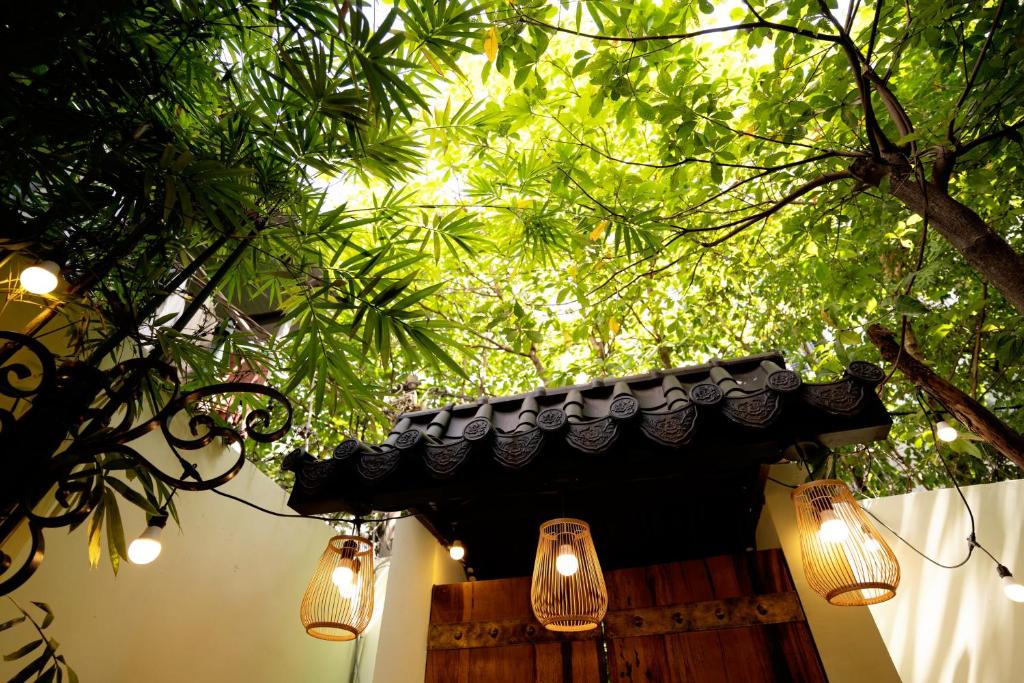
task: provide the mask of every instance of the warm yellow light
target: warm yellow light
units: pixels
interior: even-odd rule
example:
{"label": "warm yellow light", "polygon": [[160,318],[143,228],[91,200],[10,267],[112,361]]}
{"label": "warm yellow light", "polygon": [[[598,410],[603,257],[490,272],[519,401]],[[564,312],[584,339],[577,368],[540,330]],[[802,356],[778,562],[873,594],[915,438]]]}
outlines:
{"label": "warm yellow light", "polygon": [[801,485],[792,492],[797,519],[804,573],[810,587],[832,604],[846,606],[875,604],[893,598],[899,584],[900,570],[895,555],[873,526],[864,510],[860,507],[847,486],[840,480],[820,480]]}
{"label": "warm yellow light", "polygon": [[1010,571],[1005,566],[999,565],[998,570],[1006,597],[1012,601],[1020,603],[1024,603],[1024,585],[1017,581]]}
{"label": "warm yellow light", "polygon": [[958,437],[958,431],[952,426],[945,421],[939,421],[936,425],[936,435],[940,441],[949,442],[955,441]]}
{"label": "warm yellow light", "polygon": [[569,518],[561,518],[548,521],[541,525],[537,552],[531,586],[531,603],[535,617],[547,629],[554,631],[581,631],[596,628],[604,618],[608,605],[608,593],[589,527],[585,521]]}
{"label": "warm yellow light", "polygon": [[304,594],[300,608],[300,619],[308,634],[317,638],[334,641],[352,640],[365,630],[373,613],[374,597],[374,564],[372,543],[367,537],[340,535],[330,539]]}
{"label": "warm yellow light", "polygon": [[332,581],[338,589],[340,594],[344,598],[349,599],[353,597],[358,590],[357,575],[357,571],[352,560],[347,558],[342,558],[342,564],[334,569],[332,573]]}
{"label": "warm yellow light", "polygon": [[464,546],[461,541],[455,540],[449,548],[449,553],[452,560],[461,561],[465,557],[466,551]]}
{"label": "warm yellow light", "polygon": [[560,546],[556,560],[556,569],[561,576],[570,577],[577,573],[579,569],[579,560],[572,550],[572,546],[564,544]]}
{"label": "warm yellow light", "polygon": [[159,537],[162,530],[161,526],[151,525],[137,538],[130,543],[128,550],[128,558],[133,564],[140,565],[148,564],[156,560],[161,553],[162,547]]}
{"label": "warm yellow light", "polygon": [[1012,577],[1004,577],[1003,582],[1005,595],[1012,601],[1020,603],[1024,603],[1024,585],[1018,582]]}
{"label": "warm yellow light", "polygon": [[59,265],[52,261],[43,261],[23,269],[20,275],[20,281],[22,288],[29,292],[41,295],[48,294],[55,290],[58,284]]}
{"label": "warm yellow light", "polygon": [[847,540],[850,534],[848,524],[837,515],[833,509],[824,509],[819,514],[820,524],[818,532],[818,536],[823,542],[830,543],[841,543]]}

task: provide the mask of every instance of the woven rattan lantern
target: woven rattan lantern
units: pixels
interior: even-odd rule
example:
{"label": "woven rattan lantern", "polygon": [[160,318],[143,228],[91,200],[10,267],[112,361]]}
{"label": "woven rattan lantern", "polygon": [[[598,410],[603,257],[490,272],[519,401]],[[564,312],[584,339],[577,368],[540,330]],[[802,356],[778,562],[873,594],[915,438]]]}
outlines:
{"label": "woven rattan lantern", "polygon": [[324,640],[339,641],[352,640],[368,626],[373,610],[374,586],[374,563],[372,543],[364,537],[340,535],[330,539],[303,597],[300,609],[300,618],[308,634]]}
{"label": "woven rattan lantern", "polygon": [[531,591],[532,608],[537,619],[546,629],[554,631],[583,631],[595,628],[604,618],[608,604],[608,596],[602,572],[588,524],[578,519],[560,518],[548,521],[541,525]]}
{"label": "woven rattan lantern", "polygon": [[810,586],[833,605],[858,606],[880,603],[894,597],[900,578],[899,565],[893,552],[871,523],[844,482],[837,480],[821,480],[803,484],[794,490],[792,496],[796,511],[805,574]]}

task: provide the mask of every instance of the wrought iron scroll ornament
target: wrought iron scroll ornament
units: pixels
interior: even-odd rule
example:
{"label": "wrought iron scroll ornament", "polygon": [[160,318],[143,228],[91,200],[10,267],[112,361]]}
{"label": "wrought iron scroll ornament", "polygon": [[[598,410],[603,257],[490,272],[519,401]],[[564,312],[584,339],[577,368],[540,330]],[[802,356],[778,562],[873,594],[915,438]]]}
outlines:
{"label": "wrought iron scroll ornament", "polygon": [[[104,479],[112,469],[142,468],[171,488],[192,491],[208,490],[225,483],[240,471],[246,459],[246,441],[269,443],[284,437],[292,423],[292,406],[286,397],[269,386],[245,382],[221,383],[183,392],[174,369],[154,356],[128,360],[102,371],[88,364],[72,361],[60,364],[40,342],[18,333],[0,331],[0,454],[5,474],[0,486],[0,595],[9,593],[29,579],[44,559],[44,528],[75,527],[90,515],[104,495]],[[201,475],[198,466],[181,454],[205,448],[217,440],[237,448],[237,455],[228,467],[210,477]],[[181,474],[167,471],[135,449],[131,443],[152,431],[159,431],[180,466]],[[252,409],[234,424],[225,415],[228,396],[245,394],[266,398],[268,407]],[[18,562],[2,548],[23,525],[28,528],[29,552],[17,552]],[[160,391],[146,393],[162,397],[162,405],[146,419],[139,416],[143,393],[157,382]],[[54,504],[38,509],[53,491]],[[180,417],[187,417],[181,434]]]}

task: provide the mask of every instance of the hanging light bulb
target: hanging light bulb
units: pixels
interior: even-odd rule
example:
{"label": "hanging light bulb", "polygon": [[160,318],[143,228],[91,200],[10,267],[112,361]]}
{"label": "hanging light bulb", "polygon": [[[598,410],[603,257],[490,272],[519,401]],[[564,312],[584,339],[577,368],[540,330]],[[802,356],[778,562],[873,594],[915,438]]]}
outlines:
{"label": "hanging light bulb", "polygon": [[1001,579],[1006,597],[1012,601],[1020,603],[1024,603],[1024,586],[1015,578],[1008,568],[1000,564],[997,567],[997,572]]}
{"label": "hanging light bulb", "polygon": [[848,524],[838,516],[833,508],[829,507],[824,509],[819,512],[819,523],[818,536],[823,542],[830,543],[841,543],[847,540],[850,534]]}
{"label": "hanging light bulb", "polygon": [[556,559],[555,566],[559,574],[566,577],[570,577],[576,574],[579,569],[579,561],[570,544],[567,543],[560,545]]}
{"label": "hanging light bulb", "polygon": [[366,629],[373,612],[374,592],[374,571],[373,548],[371,541],[365,537],[340,535],[331,538],[308,585],[300,606],[300,619],[308,634],[319,639],[335,641],[352,640]]}
{"label": "hanging light bulb", "polygon": [[594,628],[603,620],[608,607],[608,594],[588,523],[577,519],[559,518],[543,523],[541,527],[531,587],[531,601],[534,614],[539,622],[546,628],[553,631],[582,631]]}
{"label": "hanging light bulb", "polygon": [[339,565],[332,572],[332,581],[337,587],[341,596],[346,599],[350,599],[355,595],[358,590],[357,576],[358,572],[357,560],[348,557],[344,557],[339,560]]}
{"label": "hanging light bulb", "polygon": [[459,539],[452,542],[449,548],[449,554],[452,560],[460,561],[465,557],[466,551],[463,544]]}
{"label": "hanging light bulb", "polygon": [[20,275],[20,281],[22,288],[31,293],[41,295],[48,294],[55,290],[59,282],[58,277],[61,267],[53,261],[45,260],[24,268]]}
{"label": "hanging light bulb", "polygon": [[792,495],[796,513],[805,575],[810,586],[832,604],[847,606],[875,604],[892,598],[899,584],[900,572],[895,555],[870,522],[864,511],[860,508],[846,484],[838,480],[822,480],[806,483],[796,488]]}
{"label": "hanging light bulb", "polygon": [[147,528],[135,539],[130,544],[127,552],[129,560],[134,564],[143,565],[151,563],[157,559],[161,552],[162,548],[160,537],[162,530],[166,524],[167,518],[164,514],[160,516],[149,518]]}
{"label": "hanging light bulb", "polygon": [[958,437],[958,431],[946,421],[943,420],[936,423],[935,429],[937,438],[942,441],[947,442],[954,442]]}

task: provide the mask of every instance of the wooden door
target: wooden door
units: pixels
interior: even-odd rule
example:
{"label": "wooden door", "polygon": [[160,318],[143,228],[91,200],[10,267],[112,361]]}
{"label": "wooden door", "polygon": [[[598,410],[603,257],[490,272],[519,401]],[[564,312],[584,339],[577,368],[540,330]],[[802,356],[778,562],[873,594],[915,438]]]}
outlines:
{"label": "wooden door", "polygon": [[556,634],[545,630],[532,618],[529,577],[446,585],[434,587],[426,675],[427,683],[706,683],[814,683],[827,681],[781,551],[771,550],[606,572],[610,608],[602,628],[580,634]]}

